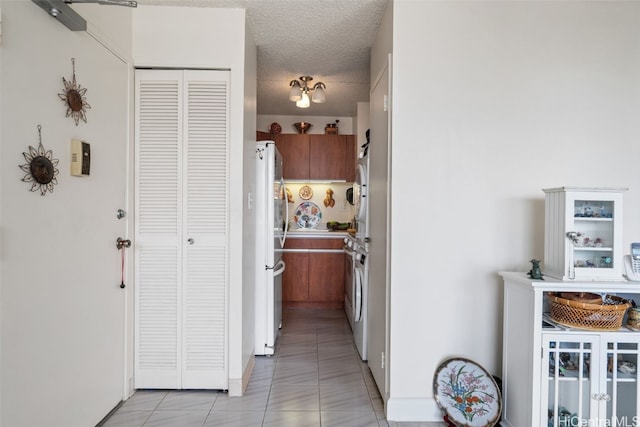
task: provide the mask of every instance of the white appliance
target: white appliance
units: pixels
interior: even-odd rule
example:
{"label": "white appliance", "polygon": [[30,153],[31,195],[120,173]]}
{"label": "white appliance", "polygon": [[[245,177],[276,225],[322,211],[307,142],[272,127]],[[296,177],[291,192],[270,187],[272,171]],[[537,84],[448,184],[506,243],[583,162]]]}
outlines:
{"label": "white appliance", "polygon": [[354,304],[355,263],[357,244],[354,236],[348,235],[344,240],[345,264],[345,281],[344,286],[345,290],[344,305],[344,310],[351,328],[353,331],[354,325],[354,313],[355,309]]}
{"label": "white appliance", "polygon": [[352,328],[355,344],[362,360],[366,361],[368,357],[367,352],[368,316],[368,303],[367,305],[369,277],[368,254],[364,247],[360,246],[355,250],[354,265],[353,296],[353,326]]}
{"label": "white appliance", "polygon": [[277,337],[282,320],[282,274],[286,267],[282,257],[283,249],[286,237],[286,226],[288,215],[288,207],[284,180],[282,175],[283,167],[282,158],[273,141],[259,141],[256,147],[256,183],[255,206],[256,230],[256,254],[255,355],[273,355]]}
{"label": "white appliance", "polygon": [[367,247],[369,242],[369,205],[368,201],[369,179],[369,144],[367,141],[360,149],[355,179],[353,186],[353,195],[355,211],[356,227],[356,238],[362,246]]}
{"label": "white appliance", "polygon": [[368,254],[370,240],[368,191],[369,187],[369,142],[361,146],[355,180],[353,186],[353,195],[355,208],[356,230],[355,238],[348,237],[345,241],[345,254],[352,253],[352,286],[345,289],[345,310],[351,325],[355,344],[363,361],[367,360],[368,298],[369,275]]}

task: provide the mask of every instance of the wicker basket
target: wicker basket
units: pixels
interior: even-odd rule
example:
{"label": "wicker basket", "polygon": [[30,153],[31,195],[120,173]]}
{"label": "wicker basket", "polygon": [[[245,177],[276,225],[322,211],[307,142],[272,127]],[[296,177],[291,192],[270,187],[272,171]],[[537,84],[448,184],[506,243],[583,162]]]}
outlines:
{"label": "wicker basket", "polygon": [[560,324],[581,329],[600,331],[607,331],[616,330],[622,327],[622,322],[626,311],[630,305],[627,300],[613,295],[606,295],[610,299],[621,303],[609,305],[599,304],[583,303],[563,298],[556,293],[551,292],[547,294],[550,305],[550,315],[551,319]]}

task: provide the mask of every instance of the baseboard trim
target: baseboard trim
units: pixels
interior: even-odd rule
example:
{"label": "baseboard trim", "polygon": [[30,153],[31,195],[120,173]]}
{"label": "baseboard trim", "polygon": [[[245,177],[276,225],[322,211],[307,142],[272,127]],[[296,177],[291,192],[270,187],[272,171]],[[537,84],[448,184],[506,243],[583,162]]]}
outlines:
{"label": "baseboard trim", "polygon": [[255,356],[251,356],[248,361],[245,368],[241,379],[229,379],[229,385],[228,396],[242,396],[246,390],[253,371],[255,366]]}
{"label": "baseboard trim", "polygon": [[434,398],[389,398],[387,402],[387,412],[386,416],[388,421],[405,422],[442,422],[443,418],[442,413],[436,403]]}

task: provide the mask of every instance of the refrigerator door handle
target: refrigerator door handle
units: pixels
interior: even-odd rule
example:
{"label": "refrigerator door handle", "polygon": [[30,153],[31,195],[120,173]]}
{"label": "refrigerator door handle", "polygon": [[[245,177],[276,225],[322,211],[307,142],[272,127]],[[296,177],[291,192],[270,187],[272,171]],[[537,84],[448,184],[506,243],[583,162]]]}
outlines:
{"label": "refrigerator door handle", "polygon": [[287,191],[283,176],[280,180],[283,191],[283,196],[285,203],[285,215],[283,227],[283,233],[281,241],[281,247],[284,248],[285,243],[287,234],[289,213]]}
{"label": "refrigerator door handle", "polygon": [[274,266],[274,269],[273,276],[276,277],[280,275],[285,271],[286,267],[285,261],[281,260]]}

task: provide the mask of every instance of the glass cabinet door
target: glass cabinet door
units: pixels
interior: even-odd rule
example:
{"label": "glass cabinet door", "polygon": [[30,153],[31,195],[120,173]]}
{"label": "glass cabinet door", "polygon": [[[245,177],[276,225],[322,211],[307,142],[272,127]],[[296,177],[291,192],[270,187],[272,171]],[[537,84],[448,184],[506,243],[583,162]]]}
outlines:
{"label": "glass cabinet door", "polygon": [[[571,198],[573,210],[573,228],[567,232],[575,233],[575,237],[571,238],[570,271],[573,267],[573,277],[589,277],[594,275],[598,277],[607,276],[607,271],[598,271],[605,268],[609,271],[615,267],[619,270],[617,263],[621,262],[622,257],[613,251],[618,237],[614,231],[617,219],[616,211],[618,207],[613,200],[601,199],[596,200],[577,198]],[[578,193],[577,197],[584,196]]]}
{"label": "glass cabinet door", "polygon": [[562,187],[545,190],[545,241],[544,274],[563,280],[623,280],[622,226],[623,222],[623,193],[627,188],[594,188]]}
{"label": "glass cabinet door", "polygon": [[640,334],[621,334],[614,336],[608,337],[605,345],[606,369],[606,393],[602,393],[596,396],[606,403],[606,414],[601,417],[601,425],[618,426],[628,426],[637,425],[640,406],[640,390],[637,378],[637,368],[640,338]]}
{"label": "glass cabinet door", "polygon": [[543,334],[543,344],[542,372],[543,378],[541,390],[541,419],[548,421],[544,425],[550,427],[568,427],[585,425],[585,421],[593,418],[598,411],[598,401],[592,399],[592,395],[598,391],[598,366],[594,364],[594,355],[597,363],[598,356],[594,351],[598,345],[598,336],[589,335]]}

